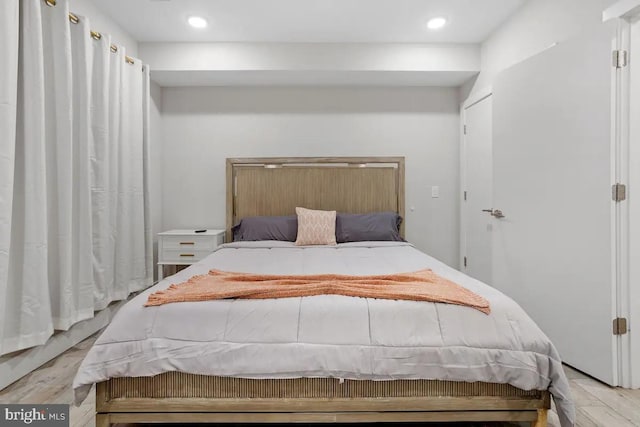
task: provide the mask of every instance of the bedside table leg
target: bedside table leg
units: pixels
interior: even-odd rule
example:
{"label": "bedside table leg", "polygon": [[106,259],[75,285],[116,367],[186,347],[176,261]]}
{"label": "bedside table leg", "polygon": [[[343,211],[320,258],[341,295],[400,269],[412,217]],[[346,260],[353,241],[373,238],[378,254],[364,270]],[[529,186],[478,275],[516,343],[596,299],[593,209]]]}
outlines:
{"label": "bedside table leg", "polygon": [[162,280],[163,278],[163,265],[158,265],[158,281]]}

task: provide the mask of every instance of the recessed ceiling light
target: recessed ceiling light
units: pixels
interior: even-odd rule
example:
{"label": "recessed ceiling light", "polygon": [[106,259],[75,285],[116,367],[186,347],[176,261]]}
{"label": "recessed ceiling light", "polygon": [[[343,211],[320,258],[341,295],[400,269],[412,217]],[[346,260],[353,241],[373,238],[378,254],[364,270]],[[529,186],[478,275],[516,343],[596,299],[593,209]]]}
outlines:
{"label": "recessed ceiling light", "polygon": [[439,29],[445,26],[447,22],[447,20],[443,17],[437,17],[430,19],[427,23],[427,27],[432,30]]}
{"label": "recessed ceiling light", "polygon": [[192,16],[188,18],[188,22],[192,27],[197,28],[203,28],[207,27],[207,22],[204,18],[197,16]]}

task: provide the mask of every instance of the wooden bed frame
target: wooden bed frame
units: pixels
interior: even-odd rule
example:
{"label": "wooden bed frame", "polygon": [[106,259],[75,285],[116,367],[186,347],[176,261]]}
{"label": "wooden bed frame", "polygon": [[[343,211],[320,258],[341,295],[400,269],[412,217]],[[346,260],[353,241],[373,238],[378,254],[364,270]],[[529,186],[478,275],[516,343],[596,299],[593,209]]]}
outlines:
{"label": "wooden bed frame", "polygon": [[[550,398],[549,391],[525,391],[509,385],[478,382],[473,383],[430,380],[356,381],[326,378],[274,379],[256,380],[169,372],[151,377],[115,378],[96,384],[96,427],[104,427],[120,423],[295,422],[322,423],[347,422],[426,422],[495,421],[530,422],[533,427],[546,427]],[[227,159],[227,238],[233,224],[243,217],[257,215],[294,215],[296,206],[356,213],[379,211],[395,211],[404,217],[404,157],[338,157],[334,158],[273,158]]]}

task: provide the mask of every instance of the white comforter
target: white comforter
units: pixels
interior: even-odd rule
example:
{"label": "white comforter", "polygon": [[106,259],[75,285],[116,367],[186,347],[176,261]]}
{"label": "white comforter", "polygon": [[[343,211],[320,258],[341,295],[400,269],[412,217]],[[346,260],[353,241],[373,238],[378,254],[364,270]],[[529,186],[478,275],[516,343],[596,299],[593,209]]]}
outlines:
{"label": "white comforter", "polygon": [[[168,278],[136,297],[121,309],[87,355],[74,380],[76,402],[83,400],[92,384],[116,376],[150,376],[169,371],[250,378],[336,377],[348,379],[429,379],[507,383],[523,389],[550,390],[554,396],[562,426],[573,425],[574,410],[567,381],[557,351],[547,337],[515,302],[498,291],[426,255],[405,242],[369,242],[342,244],[335,247],[297,247],[289,242],[264,242],[239,242],[225,245],[202,261]],[[427,268],[485,297],[491,304],[491,315],[486,315],[472,308],[438,303],[357,298],[331,295],[263,300],[224,300],[178,303],[143,308],[149,294],[212,268],[230,271],[272,274],[308,274],[329,273],[364,275],[406,272]]]}

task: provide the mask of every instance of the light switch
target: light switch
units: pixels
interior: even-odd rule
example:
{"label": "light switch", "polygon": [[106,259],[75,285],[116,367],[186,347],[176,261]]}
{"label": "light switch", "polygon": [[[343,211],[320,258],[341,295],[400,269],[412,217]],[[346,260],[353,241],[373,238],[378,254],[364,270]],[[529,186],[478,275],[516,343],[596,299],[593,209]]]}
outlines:
{"label": "light switch", "polygon": [[437,186],[432,186],[431,189],[431,194],[432,198],[438,198],[439,196],[439,187]]}

